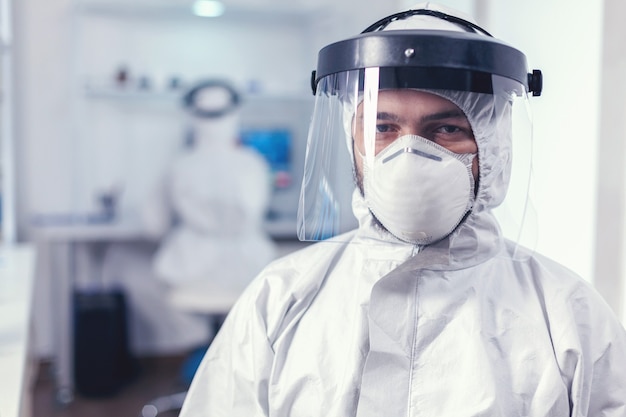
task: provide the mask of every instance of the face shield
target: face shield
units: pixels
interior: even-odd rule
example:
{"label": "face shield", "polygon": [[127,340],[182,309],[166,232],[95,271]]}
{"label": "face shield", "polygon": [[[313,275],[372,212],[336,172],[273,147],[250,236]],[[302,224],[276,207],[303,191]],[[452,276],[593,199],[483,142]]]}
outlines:
{"label": "face shield", "polygon": [[514,134],[527,135],[531,132],[527,101],[528,92],[540,95],[542,77],[538,71],[528,75],[525,56],[519,51],[484,34],[436,30],[394,30],[368,33],[330,45],[320,51],[318,65],[312,81],[316,97],[315,108],[309,132],[298,215],[298,235],[301,240],[321,240],[336,236],[354,227],[356,223],[372,222],[373,227],[386,231],[401,241],[418,245],[429,245],[449,235],[473,212],[493,209],[502,203],[511,177],[512,142],[531,142],[529,137],[517,140]]}
{"label": "face shield", "polygon": [[218,79],[213,80],[207,80],[199,83],[186,92],[182,99],[184,108],[193,116],[198,118],[215,119],[221,118],[238,109],[241,100],[239,94],[233,86],[228,82]]}

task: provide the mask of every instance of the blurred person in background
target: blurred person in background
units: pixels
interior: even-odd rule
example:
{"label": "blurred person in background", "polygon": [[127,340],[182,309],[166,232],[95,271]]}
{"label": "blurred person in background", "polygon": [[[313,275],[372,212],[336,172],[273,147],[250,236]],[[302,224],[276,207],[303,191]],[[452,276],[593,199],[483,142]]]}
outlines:
{"label": "blurred person in background", "polygon": [[160,242],[156,251],[153,246],[136,244],[113,248],[107,253],[106,274],[126,289],[130,299],[130,329],[132,346],[139,352],[167,352],[206,344],[215,332],[203,314],[189,314],[195,308],[184,309],[171,305],[169,298],[172,291],[181,291],[192,298],[191,303],[201,302],[207,293],[236,297],[258,272],[275,257],[275,245],[263,229],[263,222],[269,205],[272,189],[270,168],[262,156],[255,151],[239,145],[240,109],[241,99],[235,88],[228,82],[221,80],[206,80],[195,85],[183,96],[183,106],[191,128],[185,151],[176,157],[161,181],[141,209],[141,223],[149,235]]}
{"label": "blurred person in background", "polygon": [[214,285],[241,291],[262,268],[274,258],[275,252],[274,244],[263,229],[263,224],[270,202],[272,187],[270,167],[259,153],[239,144],[240,110],[240,96],[229,83],[217,79],[196,84],[184,97],[185,108],[190,117],[192,132],[190,149],[174,162],[165,181],[164,204],[157,207],[170,207],[170,215],[158,219],[146,210],[143,216],[158,228],[158,222],[167,226],[167,219],[173,216],[174,226],[161,229],[167,232],[154,260],[155,271],[160,279],[172,286],[198,286],[199,291]]}

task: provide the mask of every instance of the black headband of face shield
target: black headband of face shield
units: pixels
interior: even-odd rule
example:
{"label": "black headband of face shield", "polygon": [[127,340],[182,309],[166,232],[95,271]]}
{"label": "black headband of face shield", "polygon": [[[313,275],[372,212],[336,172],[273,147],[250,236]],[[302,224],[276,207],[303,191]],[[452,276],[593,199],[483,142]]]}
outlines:
{"label": "black headband of face shield", "polygon": [[[454,90],[480,93],[493,94],[492,75],[488,73],[451,68],[439,67],[390,67],[390,68],[379,68],[379,89],[405,89],[403,88]],[[363,91],[364,83],[364,70],[359,70],[360,75],[359,84],[359,91]]]}
{"label": "black headband of face shield", "polygon": [[416,9],[401,12],[388,16],[376,22],[361,32],[361,34],[373,32],[382,30],[391,23],[398,20],[403,20],[409,17],[417,15],[424,15],[436,17],[456,24],[461,26],[469,32],[480,32],[490,37],[494,37],[491,34],[479,26],[466,20],[434,10],[422,9]]}
{"label": "black headband of face shield", "polygon": [[[523,53],[496,39],[489,33],[472,22],[437,11],[422,9],[416,9],[390,15],[369,26],[358,36],[328,45],[319,52],[317,69],[311,73],[311,85],[314,96],[317,91],[317,84],[323,77],[335,73],[372,67],[399,67],[410,68],[418,76],[428,76],[420,82],[422,88],[429,88],[429,80],[439,88],[445,89],[446,81],[459,77],[465,85],[448,86],[468,91],[487,92],[486,83],[488,75],[497,75],[514,80],[523,85],[534,97],[542,93],[542,75],[540,70],[534,70],[528,74],[526,59]],[[391,23],[415,15],[424,15],[431,16],[462,26],[466,31],[456,32],[437,30],[406,30],[382,31]],[[411,83],[415,83],[416,78],[412,77]],[[437,73],[435,67],[442,71]]]}
{"label": "black headband of face shield", "polygon": [[[241,99],[239,94],[235,88],[230,83],[223,80],[213,79],[201,82],[186,92],[182,99],[184,108],[188,110],[192,114],[197,117],[204,118],[219,118],[235,110],[240,104]],[[198,94],[207,89],[214,89],[217,88],[227,91],[230,96],[230,101],[225,107],[218,109],[208,110],[198,107],[196,101]]]}

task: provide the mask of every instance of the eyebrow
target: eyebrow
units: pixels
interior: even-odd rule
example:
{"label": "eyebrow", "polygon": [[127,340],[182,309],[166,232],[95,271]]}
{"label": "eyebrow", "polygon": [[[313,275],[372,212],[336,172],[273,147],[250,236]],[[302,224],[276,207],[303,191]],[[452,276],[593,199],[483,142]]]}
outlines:
{"label": "eyebrow", "polygon": [[462,111],[456,109],[452,109],[454,110],[449,110],[437,113],[435,113],[423,116],[421,119],[422,122],[429,121],[434,121],[453,118],[461,118],[465,119],[466,118]]}
{"label": "eyebrow", "polygon": [[[424,116],[419,120],[422,122],[433,121],[449,119],[454,118],[466,118],[463,112],[457,109],[453,109],[435,113],[429,114]],[[377,112],[377,120],[385,120],[389,121],[402,122],[403,118],[398,115],[394,113],[386,112]],[[363,120],[363,114],[361,114],[360,119]]]}
{"label": "eyebrow", "polygon": [[396,114],[387,112],[378,112],[377,115],[377,120],[389,120],[399,122],[403,120],[401,117]]}

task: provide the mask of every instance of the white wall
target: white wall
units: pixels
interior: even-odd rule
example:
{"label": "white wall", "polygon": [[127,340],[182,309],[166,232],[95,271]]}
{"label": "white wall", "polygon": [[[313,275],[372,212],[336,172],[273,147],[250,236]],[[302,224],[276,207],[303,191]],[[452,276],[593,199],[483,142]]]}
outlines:
{"label": "white wall", "polygon": [[598,131],[599,148],[598,157],[597,199],[598,211],[595,254],[595,284],[610,304],[626,324],[626,104],[623,99],[626,92],[626,46],[623,41],[626,37],[626,27],[622,19],[626,14],[626,4],[620,0],[606,0],[604,9],[601,83],[600,124]]}
{"label": "white wall", "polygon": [[527,54],[531,67],[543,69],[544,76],[544,92],[541,97],[532,99],[535,125],[533,202],[537,213],[537,250],[565,265],[593,283],[617,314],[626,323],[626,269],[624,262],[626,251],[626,107],[623,98],[626,93],[626,48],[623,42],[626,32],[622,17],[626,14],[626,5],[620,0],[606,0],[602,2],[588,2],[521,0],[502,2],[490,0],[488,4],[488,24],[494,35],[516,46]]}
{"label": "white wall", "polygon": [[542,1],[536,0],[518,0],[505,2],[490,1],[487,24],[492,34],[520,49],[527,55],[531,69],[538,68],[544,72],[544,87],[542,97],[531,98],[534,122],[533,163],[534,174],[532,201],[537,214],[536,232],[537,236],[536,250],[571,268],[588,280],[592,280],[594,263],[593,252],[595,225],[595,192],[598,138],[598,109],[601,65],[600,61],[602,12],[600,3],[586,4],[584,8],[572,7],[572,2],[567,0]]}
{"label": "white wall", "polygon": [[70,123],[70,102],[67,97],[70,86],[69,72],[71,28],[68,11],[70,0],[59,0],[52,2],[42,0],[14,1],[15,17],[14,29],[16,72],[15,70],[17,162],[19,221],[24,221],[24,213],[32,207],[45,207],[49,210],[54,211],[64,208],[71,195],[70,180],[72,173],[66,157],[71,146]]}

